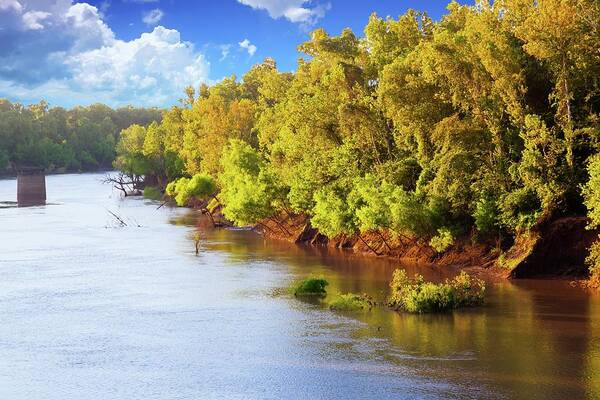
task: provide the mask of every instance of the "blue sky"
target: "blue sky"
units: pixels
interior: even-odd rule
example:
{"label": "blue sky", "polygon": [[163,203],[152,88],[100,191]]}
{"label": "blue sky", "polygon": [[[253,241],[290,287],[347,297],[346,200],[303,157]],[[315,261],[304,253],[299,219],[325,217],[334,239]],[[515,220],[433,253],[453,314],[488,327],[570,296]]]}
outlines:
{"label": "blue sky", "polygon": [[437,20],[445,11],[447,0],[420,1],[414,0],[172,0],[91,0],[84,2],[65,0],[0,0],[0,96],[26,103],[47,99],[51,104],[69,107],[78,104],[88,104],[99,101],[114,106],[129,104],[144,106],[168,106],[176,103],[184,87],[190,84],[197,86],[202,82],[213,83],[231,74],[241,75],[253,65],[268,56],[276,59],[281,70],[292,71],[300,54],[295,50],[307,37],[312,28],[323,27],[331,34],[338,34],[344,27],[350,27],[360,36],[370,14],[376,11],[379,15],[396,17],[410,8],[424,10]]}

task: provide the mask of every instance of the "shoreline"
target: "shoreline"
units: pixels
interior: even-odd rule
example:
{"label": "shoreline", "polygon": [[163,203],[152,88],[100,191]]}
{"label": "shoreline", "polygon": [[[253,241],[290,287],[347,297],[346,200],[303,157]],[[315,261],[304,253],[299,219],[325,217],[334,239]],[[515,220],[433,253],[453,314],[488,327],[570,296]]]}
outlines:
{"label": "shoreline", "polygon": [[586,229],[588,218],[581,216],[560,218],[539,228],[535,234],[519,236],[510,247],[501,250],[490,243],[475,243],[468,237],[459,238],[451,248],[442,253],[435,253],[432,249],[416,240],[402,242],[388,233],[374,232],[361,235],[341,236],[331,239],[319,233],[316,229],[311,227],[308,217],[299,216],[281,221],[266,220],[254,227],[260,229],[265,237],[311,247],[323,247],[345,251],[362,257],[381,258],[428,265],[438,268],[447,268],[496,279],[508,280],[541,279],[582,282],[589,278],[588,269],[585,263],[585,250],[596,237],[597,232]]}

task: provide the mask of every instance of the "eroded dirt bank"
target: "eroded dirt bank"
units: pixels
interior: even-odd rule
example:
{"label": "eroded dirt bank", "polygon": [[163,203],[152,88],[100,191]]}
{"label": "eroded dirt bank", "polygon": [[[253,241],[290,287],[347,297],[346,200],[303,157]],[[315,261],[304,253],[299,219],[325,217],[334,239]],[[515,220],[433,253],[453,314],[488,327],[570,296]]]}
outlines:
{"label": "eroded dirt bank", "polygon": [[588,248],[599,232],[586,229],[588,218],[581,216],[560,218],[537,228],[529,234],[518,236],[512,245],[500,248],[494,243],[477,243],[467,238],[459,238],[451,248],[442,254],[438,254],[426,244],[407,237],[395,238],[386,233],[374,232],[361,235],[341,236],[329,239],[312,226],[308,218],[302,216],[288,216],[275,220],[264,221],[259,227],[267,237],[302,244],[343,249],[370,256],[391,257],[400,259],[433,264],[442,267],[454,267],[468,270],[469,272],[486,274],[508,278],[585,278],[589,275],[585,262]]}

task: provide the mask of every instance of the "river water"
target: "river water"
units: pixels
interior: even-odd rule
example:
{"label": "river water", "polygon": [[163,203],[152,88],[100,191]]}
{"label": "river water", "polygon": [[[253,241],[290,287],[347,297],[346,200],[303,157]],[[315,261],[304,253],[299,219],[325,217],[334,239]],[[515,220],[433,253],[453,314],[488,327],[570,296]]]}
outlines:
{"label": "river water", "polygon": [[[489,282],[485,307],[441,315],[405,315],[382,310],[352,314],[335,313],[318,304],[303,302],[278,293],[292,281],[311,275],[323,276],[330,281],[329,292],[365,292],[379,298],[386,297],[387,285],[397,262],[358,257],[325,249],[305,249],[289,244],[267,241],[252,232],[201,229],[200,255],[195,254],[192,237],[198,217],[193,211],[163,207],[157,210],[158,203],[138,198],[121,198],[118,192],[100,182],[102,174],[49,176],[47,182],[49,204],[43,207],[0,209],[0,399],[403,399],[600,399],[600,298],[560,281]],[[15,180],[0,180],[0,201],[15,200]],[[442,279],[446,273],[432,267],[404,266],[434,279]],[[123,219],[128,225],[121,228],[109,211]]]}

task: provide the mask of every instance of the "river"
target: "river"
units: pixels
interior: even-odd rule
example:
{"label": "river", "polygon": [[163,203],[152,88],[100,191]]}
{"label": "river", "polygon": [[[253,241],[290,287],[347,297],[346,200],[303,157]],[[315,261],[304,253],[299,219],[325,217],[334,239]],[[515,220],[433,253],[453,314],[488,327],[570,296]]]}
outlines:
{"label": "river", "polygon": [[[48,206],[0,209],[0,399],[11,399],[429,399],[600,399],[600,298],[561,281],[489,282],[485,307],[440,315],[409,315],[380,310],[345,315],[279,293],[292,281],[314,274],[330,280],[329,292],[365,292],[383,299],[396,262],[356,256],[324,249],[305,249],[289,244],[265,240],[253,232],[201,229],[200,255],[195,254],[192,237],[198,217],[192,210],[158,207],[159,203],[139,198],[121,198],[118,192],[100,182],[102,174],[47,176]],[[0,201],[15,200],[16,180],[0,180]],[[430,267],[404,266],[434,279],[442,279],[446,273]],[[121,227],[109,211],[123,219],[128,225]]]}

